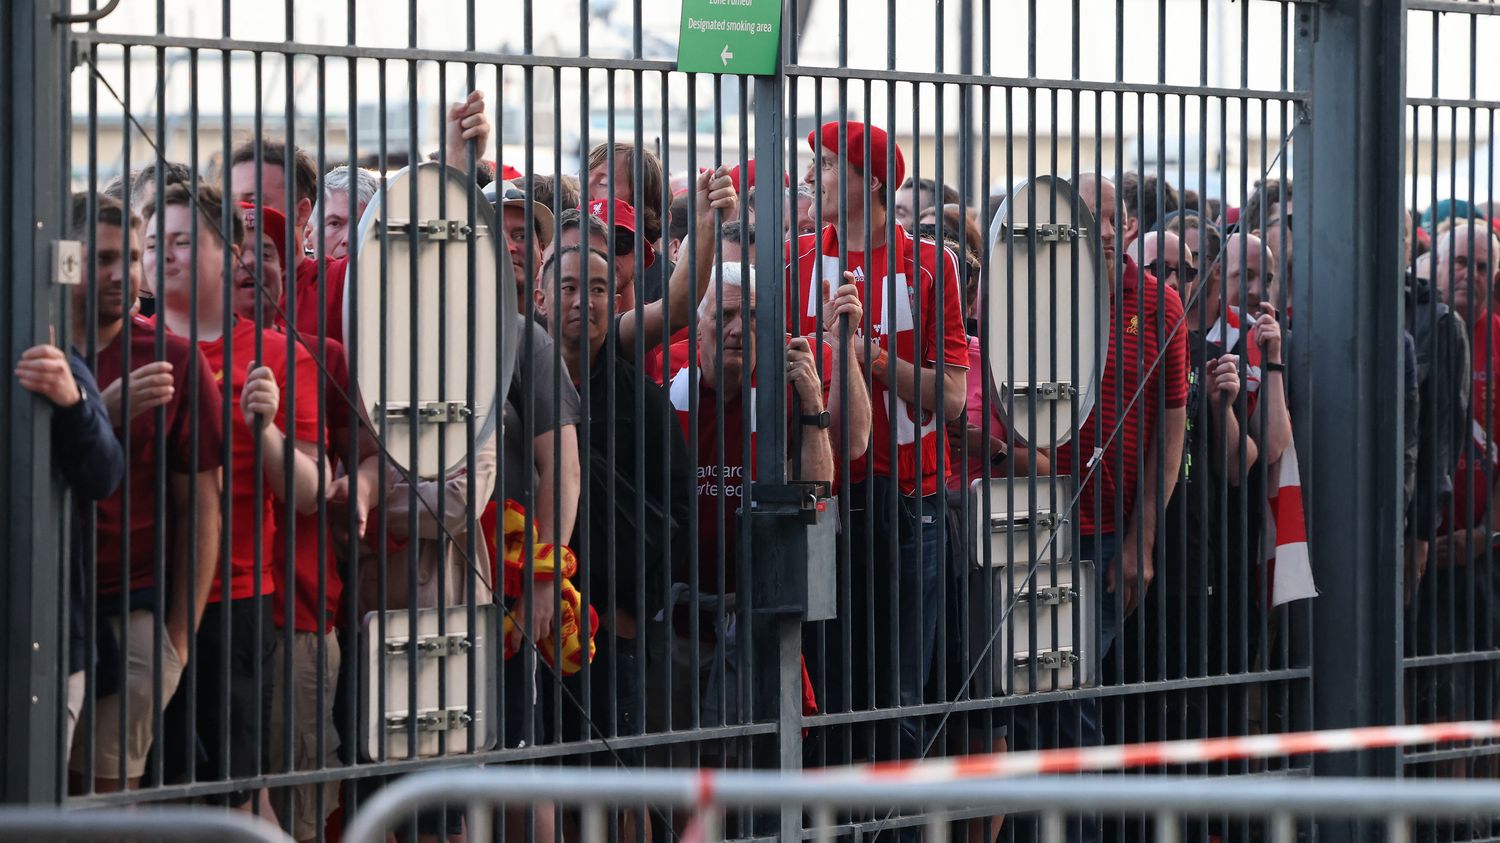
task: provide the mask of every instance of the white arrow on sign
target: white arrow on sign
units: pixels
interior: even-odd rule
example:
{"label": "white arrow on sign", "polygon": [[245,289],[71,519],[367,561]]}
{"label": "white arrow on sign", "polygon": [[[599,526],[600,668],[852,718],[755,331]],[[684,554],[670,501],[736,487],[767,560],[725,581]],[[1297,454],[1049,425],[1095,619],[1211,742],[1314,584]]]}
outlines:
{"label": "white arrow on sign", "polygon": [[726,67],[729,60],[734,58],[734,54],[729,49],[728,45],[726,44],[720,54],[721,60]]}

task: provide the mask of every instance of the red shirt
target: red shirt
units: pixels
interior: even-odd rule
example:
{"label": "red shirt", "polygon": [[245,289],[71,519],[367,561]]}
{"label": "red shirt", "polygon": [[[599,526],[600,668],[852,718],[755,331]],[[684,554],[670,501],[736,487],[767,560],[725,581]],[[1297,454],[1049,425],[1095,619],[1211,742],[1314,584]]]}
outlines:
{"label": "red shirt", "polygon": [[[1490,437],[1483,435],[1482,423],[1476,420],[1474,434],[1460,452],[1452,480],[1454,491],[1450,506],[1444,513],[1440,535],[1485,524],[1491,489],[1497,467]],[[1482,552],[1481,548],[1475,552],[1476,557]]]}
{"label": "red shirt", "polygon": [[319,260],[305,257],[297,266],[295,286],[285,292],[282,304],[283,311],[291,312],[286,299],[287,294],[295,295],[295,316],[297,332],[301,335],[300,339],[310,348],[316,348],[316,340],[319,336],[318,324],[320,311],[325,315],[327,338],[344,344],[343,304],[347,257],[325,261],[324,284],[319,284]]}
{"label": "red shirt", "polygon": [[[125,479],[119,491],[97,504],[97,590],[100,595],[120,595],[127,587],[131,592],[155,587],[156,472],[156,411],[143,412],[131,420]],[[164,330],[164,354],[159,358],[172,364],[174,396],[164,407],[166,426],[166,471],[184,474],[218,469],[222,463],[221,399],[208,362],[186,339]],[[125,366],[125,345],[128,341],[131,371],[156,360],[154,324],[142,317],[133,316],[110,345],[98,350],[96,377],[101,390],[121,379]],[[183,513],[175,513],[169,496],[166,506],[169,542],[171,534],[170,522]],[[196,382],[189,383],[189,367],[196,357]],[[125,523],[124,501],[128,493],[130,505],[129,524]],[[194,449],[192,419],[196,414],[198,440]],[[217,501],[198,501],[198,507],[217,507]],[[167,488],[167,478],[161,478],[162,488]],[[196,386],[197,396],[190,395],[191,387]],[[121,429],[115,431],[124,440]]]}
{"label": "red shirt", "polygon": [[[224,535],[230,546],[231,575],[230,596],[234,600],[256,596],[256,516],[259,511],[262,559],[274,558],[276,510],[275,499],[267,481],[260,482],[261,496],[256,497],[255,440],[242,415],[239,401],[249,372],[249,364],[255,359],[257,327],[250,319],[237,319],[232,332],[227,370],[223,337],[199,343],[216,382],[222,386],[227,377],[232,398],[230,423],[231,453],[230,474],[225,481],[231,497],[231,521]],[[261,363],[271,369],[282,392],[278,427],[293,440],[315,442],[319,434],[316,398],[317,368],[307,350],[298,344],[295,351],[295,384],[290,385],[286,335],[268,329],[261,332]],[[275,578],[262,569],[260,595],[275,593]],[[221,600],[221,576],[217,576],[209,601]],[[294,420],[286,418],[292,394],[297,396]],[[262,462],[280,457],[262,452]]]}
{"label": "red shirt", "polygon": [[[701,367],[690,365],[686,341],[672,344],[667,359],[684,361],[672,369],[666,386],[670,400],[686,436],[692,437],[692,405],[696,391],[698,431],[696,454],[697,465],[698,549],[698,588],[704,594],[727,594],[736,592],[737,525],[747,466],[752,482],[755,474],[755,419],[753,410],[756,390],[752,380],[750,408],[745,407],[741,390],[722,395],[724,415],[719,415],[719,393],[700,382]],[[833,367],[831,349],[826,345],[822,348],[824,404],[828,405]],[[724,580],[719,579],[719,543],[722,535],[724,554]],[[688,582],[688,572],[675,570],[672,575],[682,582]],[[750,427],[748,454],[745,445],[745,426],[748,414]],[[723,512],[720,508],[721,469],[723,480]],[[789,450],[795,439],[788,437]],[[720,435],[724,446],[720,451]]]}
{"label": "red shirt", "polygon": [[[1122,517],[1129,520],[1135,505],[1141,470],[1157,434],[1160,408],[1173,409],[1185,407],[1188,375],[1187,325],[1183,324],[1184,311],[1178,294],[1147,273],[1143,284],[1134,260],[1126,255],[1123,276],[1113,298],[1109,344],[1097,402],[1074,439],[1056,450],[1054,464],[1058,476],[1072,473],[1076,462],[1080,478],[1088,475],[1088,463],[1097,447],[1105,449],[1094,473],[1084,485],[1077,507],[1083,536],[1112,534],[1125,525],[1116,522],[1116,495]],[[1170,345],[1159,363],[1157,358],[1170,334]],[[1139,388],[1141,396],[1131,404]]]}
{"label": "red shirt", "polygon": [[[946,369],[964,370],[968,367],[967,339],[962,318],[958,263],[953,252],[924,239],[915,239],[896,226],[896,301],[893,308],[886,305],[888,253],[884,245],[871,253],[849,252],[847,270],[854,272],[876,334],[871,340],[894,357],[928,367],[935,366],[940,352]],[[895,425],[897,453],[890,453],[892,420],[888,418],[890,397],[884,382],[875,377],[870,397],[872,404],[872,440],[866,455],[851,463],[851,481],[864,480],[872,462],[876,476],[898,476],[903,493],[911,494],[919,488],[923,496],[935,494],[947,476],[946,435],[940,414],[922,410],[898,398]],[[824,279],[835,288],[843,283],[836,228],[828,225],[821,234],[803,234],[796,242],[795,267],[790,241],[787,254],[790,319],[803,335],[815,336],[820,329],[818,317]],[[938,260],[942,261],[942,313],[938,308]]]}
{"label": "red shirt", "polygon": [[[332,631],[337,614],[343,587],[337,565],[333,564],[334,546],[330,533],[326,533],[326,554],[321,554],[319,546],[319,515],[315,512],[306,515],[296,514],[294,520],[294,534],[295,630],[301,632]],[[322,439],[329,459],[336,465],[342,455],[334,444],[347,425],[349,414],[345,396],[349,394],[349,375],[343,345],[329,338],[324,362],[327,373]],[[277,594],[286,595],[284,538],[278,529],[274,545],[273,577]],[[279,598],[273,601],[273,616],[276,628],[286,628],[285,600]],[[313,412],[317,413],[318,391],[307,395],[298,394],[298,415],[304,402],[311,402]],[[320,613],[318,599],[320,571],[324,580],[325,596]],[[280,507],[275,507],[278,523],[285,514]],[[302,381],[302,365],[299,359],[298,382]],[[314,382],[320,381],[321,372],[314,372]],[[312,353],[316,353],[317,343],[312,342]]]}
{"label": "red shirt", "polygon": [[1500,391],[1493,388],[1490,384],[1500,381],[1500,324],[1500,315],[1488,312],[1479,317],[1473,325],[1471,341],[1472,355],[1472,394],[1473,418],[1488,431],[1492,440],[1500,430]]}
{"label": "red shirt", "polygon": [[648,352],[642,368],[646,375],[660,384],[665,384],[667,372],[674,372],[687,364],[688,354],[688,342],[690,328],[684,327],[672,335],[666,348],[658,347]]}

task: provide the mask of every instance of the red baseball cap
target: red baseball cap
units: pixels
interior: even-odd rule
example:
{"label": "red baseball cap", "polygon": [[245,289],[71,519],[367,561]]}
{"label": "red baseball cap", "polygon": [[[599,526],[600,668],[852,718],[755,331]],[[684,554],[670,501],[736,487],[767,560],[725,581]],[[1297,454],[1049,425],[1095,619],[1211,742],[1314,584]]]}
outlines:
{"label": "red baseball cap", "polygon": [[[885,129],[850,120],[847,124],[847,159],[850,164],[868,172],[872,177],[880,179],[882,183],[900,187],[905,178],[905,167],[904,156],[899,144],[895,146],[895,157],[893,170],[887,160],[888,135]],[[840,122],[830,121],[808,135],[808,145],[816,154],[820,133],[822,148],[839,153],[845,149],[839,138]],[[864,146],[867,131],[868,132],[871,160],[866,164]]]}
{"label": "red baseball cap", "polygon": [[[632,205],[622,200],[590,200],[587,204],[587,212],[608,226],[611,204],[614,210],[614,221],[617,232],[615,242],[615,256],[630,254],[634,251],[636,227],[636,215]],[[654,264],[655,256],[654,248],[649,241],[643,241],[643,252],[644,266],[648,267]],[[622,237],[620,231],[627,232]]]}
{"label": "red baseball cap", "polygon": [[504,181],[519,181],[523,179],[524,175],[512,165],[506,164],[501,167],[500,174],[500,179]]}
{"label": "red baseball cap", "polygon": [[[258,228],[263,232],[263,236],[275,245],[277,258],[282,270],[285,271],[286,251],[286,217],[280,212],[272,208],[262,206],[258,208],[251,202],[239,202],[247,234],[245,243],[254,244],[254,232]],[[259,214],[258,219],[253,211]]]}

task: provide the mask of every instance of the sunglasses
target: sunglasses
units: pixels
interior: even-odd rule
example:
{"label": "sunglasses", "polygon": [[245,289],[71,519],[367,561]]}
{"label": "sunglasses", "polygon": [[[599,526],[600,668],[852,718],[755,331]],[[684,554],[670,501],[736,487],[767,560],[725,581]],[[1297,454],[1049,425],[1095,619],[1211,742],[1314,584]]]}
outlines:
{"label": "sunglasses", "polygon": [[1198,274],[1198,268],[1190,264],[1185,263],[1175,264],[1167,264],[1159,257],[1156,262],[1147,265],[1146,269],[1161,278],[1176,273],[1181,284],[1189,284],[1194,282]]}

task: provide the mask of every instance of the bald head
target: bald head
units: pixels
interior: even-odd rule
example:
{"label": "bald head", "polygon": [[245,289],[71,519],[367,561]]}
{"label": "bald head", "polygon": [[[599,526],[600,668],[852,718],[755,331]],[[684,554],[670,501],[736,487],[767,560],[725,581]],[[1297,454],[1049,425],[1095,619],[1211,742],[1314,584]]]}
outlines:
{"label": "bald head", "polygon": [[[1141,237],[1140,254],[1143,268],[1180,293],[1184,285],[1192,282],[1197,264],[1196,258],[1176,234],[1170,232],[1152,231]],[[1184,266],[1188,267],[1187,271],[1182,270]]]}
{"label": "bald head", "polygon": [[1223,277],[1225,281],[1225,296],[1230,307],[1241,307],[1255,313],[1263,301],[1275,304],[1279,298],[1274,261],[1261,238],[1249,234],[1237,233],[1226,239],[1224,255]]}
{"label": "bald head", "polygon": [[1500,262],[1500,241],[1490,226],[1482,222],[1461,221],[1439,235],[1435,249],[1434,272],[1439,292],[1451,307],[1470,318],[1488,309],[1495,284],[1500,277],[1495,268]]}
{"label": "bald head", "polygon": [[[1075,190],[1095,218],[1103,260],[1106,266],[1106,272],[1113,272],[1117,247],[1128,248],[1133,241],[1138,230],[1135,221],[1130,218],[1128,209],[1117,209],[1116,187],[1112,181],[1095,173],[1085,173],[1075,178]],[[1124,214],[1117,221],[1117,212]]]}

